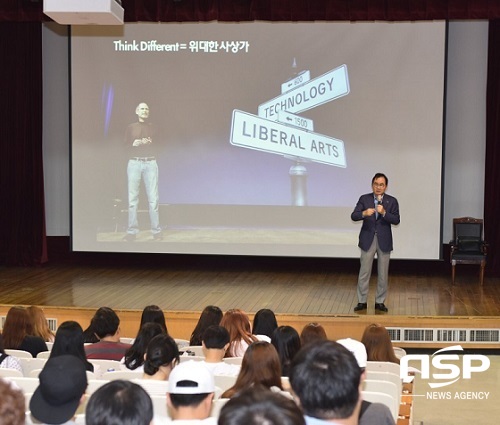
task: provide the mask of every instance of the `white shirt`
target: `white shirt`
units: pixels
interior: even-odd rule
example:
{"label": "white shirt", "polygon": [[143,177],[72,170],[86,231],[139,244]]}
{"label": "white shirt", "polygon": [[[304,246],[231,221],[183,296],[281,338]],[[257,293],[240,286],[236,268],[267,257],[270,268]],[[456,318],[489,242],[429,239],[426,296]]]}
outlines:
{"label": "white shirt", "polygon": [[20,361],[15,357],[8,355],[0,364],[0,368],[6,368],[18,370],[19,372],[23,373],[22,367]]}

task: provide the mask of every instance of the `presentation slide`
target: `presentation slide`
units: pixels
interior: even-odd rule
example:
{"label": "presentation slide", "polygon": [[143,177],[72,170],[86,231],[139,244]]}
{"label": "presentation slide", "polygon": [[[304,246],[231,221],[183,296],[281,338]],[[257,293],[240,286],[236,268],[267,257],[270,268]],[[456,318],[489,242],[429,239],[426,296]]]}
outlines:
{"label": "presentation slide", "polygon": [[149,23],[127,24],[122,27],[74,26],[71,30],[72,247],[74,251],[208,254],[359,258],[358,237],[362,223],[351,221],[351,214],[360,196],[372,192],[371,179],[378,172],[388,175],[387,193],[399,199],[401,223],[393,228],[394,244],[393,259],[438,259],[440,255],[446,36],[446,22],[366,23],[288,23],[279,22],[211,23]]}

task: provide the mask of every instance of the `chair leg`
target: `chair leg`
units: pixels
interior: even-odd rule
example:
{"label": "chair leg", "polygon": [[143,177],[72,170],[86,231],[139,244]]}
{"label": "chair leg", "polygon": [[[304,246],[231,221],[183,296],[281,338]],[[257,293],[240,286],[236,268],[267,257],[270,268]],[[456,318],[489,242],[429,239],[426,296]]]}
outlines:
{"label": "chair leg", "polygon": [[452,264],[452,285],[456,284],[455,283],[455,264]]}
{"label": "chair leg", "polygon": [[484,275],[485,266],[485,262],[483,260],[480,265],[480,283],[481,287],[483,285]]}

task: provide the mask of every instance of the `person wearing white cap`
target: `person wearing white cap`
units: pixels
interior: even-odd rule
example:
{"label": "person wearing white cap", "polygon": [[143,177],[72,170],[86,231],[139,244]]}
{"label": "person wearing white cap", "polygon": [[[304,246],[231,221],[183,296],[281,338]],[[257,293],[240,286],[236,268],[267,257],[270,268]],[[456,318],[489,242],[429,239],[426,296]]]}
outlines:
{"label": "person wearing white cap", "polygon": [[[394,425],[395,422],[390,410],[387,406],[381,403],[371,403],[363,399],[361,406],[358,425]],[[366,378],[367,352],[364,344],[359,341],[350,338],[342,339],[336,341],[349,350],[354,356],[362,372],[361,379],[362,383]]]}
{"label": "person wearing white cap", "polygon": [[180,364],[174,368],[170,374],[168,382],[167,403],[172,418],[172,422],[179,425],[183,424],[202,424],[215,425],[217,422],[216,418],[209,417],[211,411],[215,388],[214,379],[212,373],[201,362],[189,361]]}

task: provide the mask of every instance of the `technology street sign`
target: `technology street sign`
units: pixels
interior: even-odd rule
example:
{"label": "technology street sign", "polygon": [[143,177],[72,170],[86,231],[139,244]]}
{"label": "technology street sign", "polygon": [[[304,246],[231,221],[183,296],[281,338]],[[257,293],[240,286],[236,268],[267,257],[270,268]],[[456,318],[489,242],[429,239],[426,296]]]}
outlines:
{"label": "technology street sign", "polygon": [[326,73],[292,89],[285,93],[258,106],[258,116],[269,119],[274,119],[280,110],[282,110],[293,113],[299,113],[310,109],[348,94],[350,90],[347,70],[347,66],[344,64]]}
{"label": "technology street sign", "polygon": [[343,141],[323,135],[293,127],[241,111],[233,110],[230,144],[234,145],[272,153],[308,159],[312,161],[346,168],[346,161]]}

